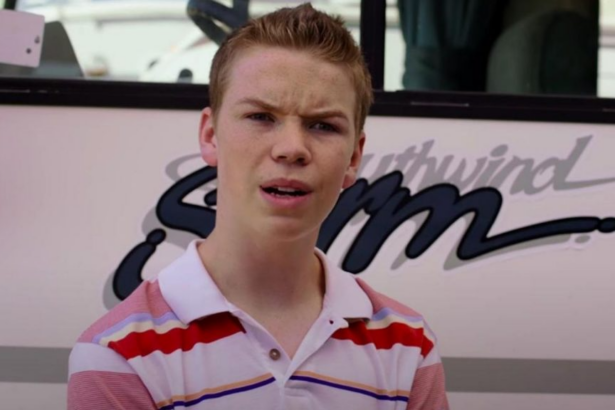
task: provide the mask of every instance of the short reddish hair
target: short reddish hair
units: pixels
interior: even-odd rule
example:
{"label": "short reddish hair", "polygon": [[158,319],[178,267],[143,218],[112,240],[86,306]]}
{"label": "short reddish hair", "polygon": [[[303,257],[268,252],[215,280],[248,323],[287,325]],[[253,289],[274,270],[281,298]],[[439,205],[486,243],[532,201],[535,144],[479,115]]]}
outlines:
{"label": "short reddish hair", "polygon": [[214,114],[219,110],[227,86],[228,76],[233,60],[241,50],[251,46],[261,45],[308,51],[327,62],[341,65],[347,69],[350,75],[356,94],[355,123],[357,134],[363,130],[366,117],[373,100],[370,75],[359,47],[339,16],[331,16],[315,9],[307,3],[293,8],[283,8],[255,19],[249,20],[246,24],[229,35],[223,42],[214,57],[210,74],[209,93],[211,107]]}

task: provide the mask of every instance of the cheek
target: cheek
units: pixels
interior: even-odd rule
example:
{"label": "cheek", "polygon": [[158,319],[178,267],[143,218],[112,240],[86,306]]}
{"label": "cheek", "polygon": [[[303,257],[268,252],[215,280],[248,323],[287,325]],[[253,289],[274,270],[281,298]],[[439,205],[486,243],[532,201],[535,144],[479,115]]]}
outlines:
{"label": "cheek", "polygon": [[346,176],[347,166],[347,161],[340,156],[338,161],[335,162],[334,167],[329,167],[329,172],[327,178],[328,183],[330,186],[330,191],[338,194],[341,189]]}
{"label": "cheek", "polygon": [[344,173],[349,167],[351,162],[351,158],[353,154],[353,150],[344,147],[344,148],[337,151],[335,158],[335,163],[337,167],[336,171],[339,173]]}
{"label": "cheek", "polygon": [[224,182],[231,185],[237,189],[245,189],[241,187],[251,184],[255,177],[258,170],[258,155],[257,148],[246,144],[236,143],[238,144],[228,144],[220,148],[221,155],[219,159],[218,168],[219,175],[223,177]]}

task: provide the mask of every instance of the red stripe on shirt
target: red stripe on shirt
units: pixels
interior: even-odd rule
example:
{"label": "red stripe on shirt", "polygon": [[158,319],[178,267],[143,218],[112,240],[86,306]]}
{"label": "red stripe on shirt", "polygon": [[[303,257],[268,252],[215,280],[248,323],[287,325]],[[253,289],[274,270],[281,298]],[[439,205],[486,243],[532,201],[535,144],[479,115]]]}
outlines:
{"label": "red stripe on shirt", "polygon": [[121,340],[109,343],[109,347],[117,352],[127,360],[140,356],[145,356],[155,351],[159,351],[163,353],[168,354],[177,350],[189,351],[198,343],[210,343],[240,332],[245,332],[238,319],[226,311],[191,323],[187,329],[176,328],[162,334],[157,334],[154,329],[143,332],[132,332]]}
{"label": "red stripe on shirt", "polygon": [[348,328],[338,329],[332,336],[332,338],[343,340],[349,340],[358,345],[374,344],[376,349],[389,349],[396,344],[399,344],[410,347],[417,347],[421,349],[421,353],[425,358],[433,348],[433,343],[428,339],[424,335],[423,329],[415,329],[401,323],[391,323],[388,327],[380,329],[367,329],[365,323],[361,322],[356,322],[351,324]]}

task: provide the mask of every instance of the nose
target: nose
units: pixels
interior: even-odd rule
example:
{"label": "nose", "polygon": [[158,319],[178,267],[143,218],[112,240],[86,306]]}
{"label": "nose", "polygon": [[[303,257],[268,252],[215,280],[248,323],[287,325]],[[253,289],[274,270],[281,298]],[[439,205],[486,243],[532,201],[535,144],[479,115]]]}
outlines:
{"label": "nose", "polygon": [[275,161],[280,162],[285,162],[289,164],[294,164],[305,165],[311,161],[311,151],[309,148],[309,136],[307,132],[301,124],[287,124],[278,130],[275,142],[272,149],[272,156]]}

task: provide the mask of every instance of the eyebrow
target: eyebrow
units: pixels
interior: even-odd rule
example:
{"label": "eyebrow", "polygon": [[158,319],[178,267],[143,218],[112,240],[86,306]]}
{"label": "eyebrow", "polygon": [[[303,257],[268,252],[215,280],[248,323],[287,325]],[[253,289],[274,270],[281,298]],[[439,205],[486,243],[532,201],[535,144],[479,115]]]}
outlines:
{"label": "eyebrow", "polygon": [[[237,105],[250,105],[258,107],[268,111],[280,111],[276,106],[258,98],[250,97],[245,98],[241,99],[237,102]],[[330,110],[323,110],[307,116],[306,117],[311,119],[315,119],[330,118],[335,117],[343,119],[350,122],[350,120],[344,111],[336,109]]]}
{"label": "eyebrow", "polygon": [[245,97],[247,98],[240,99],[237,103],[237,105],[250,105],[255,106],[266,109],[267,110],[276,111],[277,109],[275,106],[257,98],[249,97]]}

